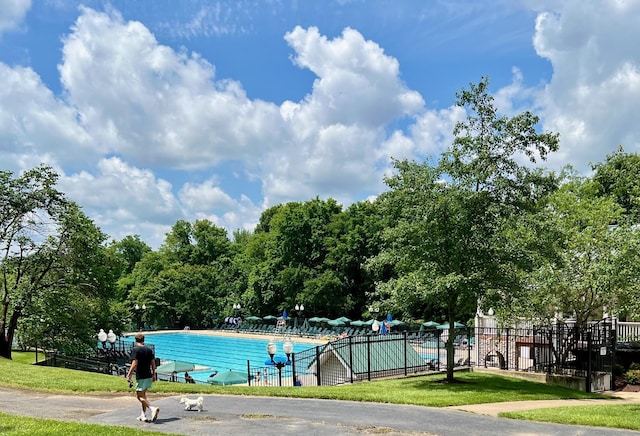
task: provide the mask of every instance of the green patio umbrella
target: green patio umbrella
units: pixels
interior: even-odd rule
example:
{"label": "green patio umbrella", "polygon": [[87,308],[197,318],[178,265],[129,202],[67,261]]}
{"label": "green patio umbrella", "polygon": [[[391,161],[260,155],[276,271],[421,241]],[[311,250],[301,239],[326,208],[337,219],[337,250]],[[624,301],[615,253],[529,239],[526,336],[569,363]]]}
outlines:
{"label": "green patio umbrella", "polygon": [[[438,325],[437,328],[440,329],[449,329],[449,324],[447,323],[443,323],[445,324]],[[466,327],[464,324],[457,322],[454,323],[454,328],[462,328]]]}
{"label": "green patio umbrella", "polygon": [[309,322],[316,322],[314,323],[326,322],[330,321],[330,319],[322,317],[313,317],[308,319]]}
{"label": "green patio umbrella", "polygon": [[348,318],[343,316],[344,317],[340,317],[335,320],[339,320],[345,323],[347,323],[351,322],[351,319]]}
{"label": "green patio umbrella", "polygon": [[262,318],[255,316],[249,316],[244,319],[247,321],[261,321],[262,319]]}
{"label": "green patio umbrella", "polygon": [[357,321],[352,321],[351,320],[350,325],[355,326],[361,327],[367,324],[365,323],[367,322],[360,320],[355,320]]}
{"label": "green patio umbrella", "polygon": [[277,320],[277,317],[276,317],[272,315],[268,315],[266,316],[265,316],[261,319],[268,321],[272,321]]}
{"label": "green patio umbrella", "polygon": [[406,323],[400,320],[393,320],[388,323],[392,326],[398,326],[405,325]]}
{"label": "green patio umbrella", "polygon": [[372,319],[365,321],[364,324],[367,325],[371,325],[373,324],[375,320],[373,319]]}
{"label": "green patio umbrella", "polygon": [[438,327],[440,324],[434,321],[428,321],[423,323],[422,322],[422,326],[429,328]]}
{"label": "green patio umbrella", "polygon": [[195,364],[187,362],[177,361],[171,361],[157,367],[156,369],[157,373],[164,374],[170,374],[180,372],[193,371],[195,368]]}
{"label": "green patio umbrella", "polygon": [[247,383],[248,381],[248,377],[246,373],[238,371],[230,370],[228,371],[223,371],[219,372],[213,376],[208,378],[208,382],[215,385],[229,385]]}
{"label": "green patio umbrella", "polygon": [[342,321],[339,319],[335,319],[333,320],[329,320],[327,323],[332,326],[344,326],[346,325],[344,321]]}

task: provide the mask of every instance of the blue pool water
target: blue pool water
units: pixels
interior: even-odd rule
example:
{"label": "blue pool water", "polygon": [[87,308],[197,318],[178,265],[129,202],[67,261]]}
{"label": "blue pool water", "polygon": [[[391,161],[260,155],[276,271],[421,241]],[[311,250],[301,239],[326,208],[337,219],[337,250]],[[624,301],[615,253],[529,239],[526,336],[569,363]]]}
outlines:
{"label": "blue pool water", "polygon": [[[166,333],[148,334],[145,338],[145,343],[154,345],[156,357],[162,360],[178,360],[212,368],[210,370],[189,372],[197,381],[206,382],[208,377],[214,370],[221,371],[232,369],[246,373],[248,359],[252,368],[265,367],[265,361],[269,359],[265,348],[271,339],[277,346],[277,356],[284,356],[283,347],[284,338],[280,337],[274,339],[270,336],[259,339],[252,339],[236,337],[203,335],[194,332],[182,333]],[[295,342],[294,347],[294,353],[314,348],[317,344]]]}

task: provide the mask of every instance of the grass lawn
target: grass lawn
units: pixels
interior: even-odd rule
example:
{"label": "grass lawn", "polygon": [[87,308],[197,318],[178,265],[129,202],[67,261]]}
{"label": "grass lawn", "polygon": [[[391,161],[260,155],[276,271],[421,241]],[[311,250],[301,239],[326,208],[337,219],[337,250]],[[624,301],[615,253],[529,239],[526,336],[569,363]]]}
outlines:
{"label": "grass lawn", "polygon": [[[210,385],[163,382],[154,383],[153,392],[174,394],[189,393],[274,396],[362,401],[438,407],[495,402],[554,399],[608,398],[603,395],[586,393],[565,388],[491,374],[467,372],[456,372],[456,383],[443,383],[444,375],[422,376],[331,386],[291,388],[283,387],[216,386]],[[35,353],[14,353],[15,361],[0,358],[0,386],[7,386],[68,394],[107,392],[131,392],[125,379],[120,377],[61,368],[43,367],[27,364],[35,361]],[[558,408],[548,410],[505,414],[509,417],[538,420],[536,412],[544,413],[545,421],[587,425],[596,425],[640,429],[618,424],[627,421],[614,418],[596,422],[596,415],[605,414],[611,417],[612,413],[600,411],[609,409],[618,410],[632,406],[595,406]],[[56,425],[71,425],[63,434],[107,434],[92,429],[76,430],[82,424],[51,422],[47,420],[32,420],[46,428]],[[21,433],[23,426],[19,426],[20,430],[14,430],[15,420],[4,420],[5,415],[0,415],[0,434],[51,434],[44,431],[38,433],[31,430]],[[109,427],[105,427],[110,435],[121,434]],[[637,410],[629,408],[626,413],[633,416]],[[581,408],[585,413],[576,413]]]}
{"label": "grass lawn", "polygon": [[637,416],[640,416],[640,405],[636,404],[628,404],[624,405],[602,405],[586,406],[558,407],[550,409],[541,409],[526,411],[502,413],[498,416],[503,417],[536,421],[593,426],[617,428],[635,430],[640,430],[640,421]]}
{"label": "grass lawn", "polygon": [[58,421],[49,419],[37,419],[0,413],[0,434],[8,436],[46,436],[58,434],[68,436],[84,436],[89,434],[93,436],[126,436],[133,435],[156,436],[167,436],[167,433],[162,432],[142,431],[127,427],[113,426],[106,426],[100,425]]}

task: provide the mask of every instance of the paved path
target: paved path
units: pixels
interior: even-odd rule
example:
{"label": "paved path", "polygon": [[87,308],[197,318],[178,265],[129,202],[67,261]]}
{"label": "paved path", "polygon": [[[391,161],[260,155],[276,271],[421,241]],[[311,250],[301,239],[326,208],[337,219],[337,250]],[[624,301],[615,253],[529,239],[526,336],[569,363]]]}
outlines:
{"label": "paved path", "polygon": [[[462,410],[359,402],[287,398],[204,395],[204,412],[186,411],[179,402],[180,396],[149,395],[153,403],[161,408],[158,420],[153,423],[140,423],[135,418],[139,413],[139,406],[133,396],[112,395],[86,396],[59,395],[0,387],[0,410],[11,414],[99,424],[127,426],[134,428],[185,435],[241,434],[246,435],[274,436],[299,434],[323,436],[350,435],[382,435],[387,436],[406,435],[477,436],[514,435],[518,436],[541,435],[578,435],[582,436],[639,435],[639,432],[599,428],[550,424],[505,419],[468,412],[467,406],[457,407]],[[582,404],[579,400],[561,400],[561,405]],[[501,403],[490,407],[506,410],[511,403]],[[526,402],[532,407],[546,404]],[[474,410],[480,414],[491,409],[487,405],[484,411]],[[636,398],[623,402],[640,400]]]}

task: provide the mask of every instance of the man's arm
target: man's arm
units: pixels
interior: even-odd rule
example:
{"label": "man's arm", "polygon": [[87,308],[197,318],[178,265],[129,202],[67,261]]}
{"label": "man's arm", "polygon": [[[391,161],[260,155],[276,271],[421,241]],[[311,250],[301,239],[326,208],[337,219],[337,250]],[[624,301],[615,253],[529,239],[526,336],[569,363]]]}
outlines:
{"label": "man's arm", "polygon": [[[135,358],[132,362],[131,366],[127,375],[127,380],[130,381],[133,373],[138,364],[137,358],[136,360]],[[155,373],[155,368],[154,370],[154,375]],[[154,365],[155,367],[155,362]]]}
{"label": "man's arm", "polygon": [[152,380],[155,381],[156,381],[157,377],[156,370],[156,365],[155,354],[154,356],[153,354],[151,363],[152,375]]}

